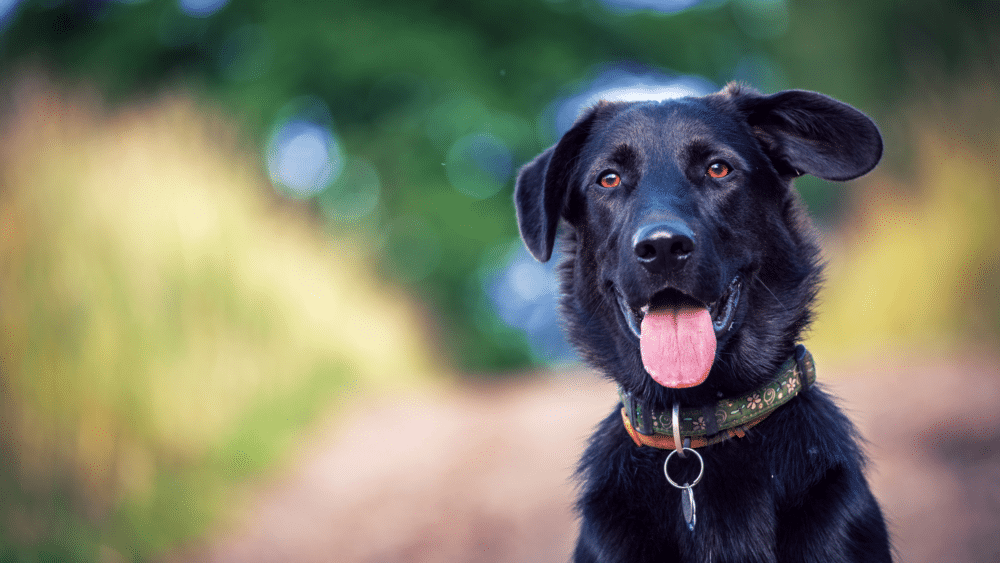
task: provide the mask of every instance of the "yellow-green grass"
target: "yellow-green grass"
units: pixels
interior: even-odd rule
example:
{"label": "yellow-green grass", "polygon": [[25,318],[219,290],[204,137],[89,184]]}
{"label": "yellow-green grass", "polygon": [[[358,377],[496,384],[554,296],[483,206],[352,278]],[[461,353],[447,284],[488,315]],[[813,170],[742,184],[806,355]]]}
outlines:
{"label": "yellow-green grass", "polygon": [[302,212],[276,199],[258,167],[259,157],[224,118],[178,94],[111,112],[85,95],[60,93],[40,79],[28,77],[13,87],[0,127],[0,443],[0,560],[92,560],[116,554],[130,560],[153,557],[181,541],[203,533],[231,505],[235,485],[279,462],[299,432],[350,394],[429,381],[439,371],[424,333],[426,324],[403,291],[378,279],[360,245],[327,239]]}
{"label": "yellow-green grass", "polygon": [[1000,161],[1000,97],[991,80],[963,83],[935,103],[925,100],[908,110],[909,122],[895,125],[899,141],[905,131],[911,154],[905,167],[893,162],[860,183],[851,218],[825,244],[829,261],[827,283],[822,293],[818,318],[808,344],[822,357],[843,359],[902,351],[947,355],[972,343],[995,345],[1000,329],[1000,180],[996,170]]}

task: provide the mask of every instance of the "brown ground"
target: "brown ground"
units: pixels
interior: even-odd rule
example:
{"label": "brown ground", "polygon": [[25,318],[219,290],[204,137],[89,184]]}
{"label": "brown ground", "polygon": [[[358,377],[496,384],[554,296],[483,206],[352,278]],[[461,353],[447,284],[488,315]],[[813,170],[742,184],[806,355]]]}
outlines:
{"label": "brown ground", "polygon": [[[585,370],[503,384],[469,385],[443,392],[409,394],[356,408],[344,424],[333,424],[319,432],[288,472],[251,493],[245,515],[202,545],[192,546],[172,558],[179,561],[245,562],[274,561],[361,563],[551,562],[568,560],[576,530],[570,506],[575,493],[568,477],[590,429],[615,402],[613,387]],[[869,477],[888,517],[900,562],[1000,562],[1000,359],[981,350],[951,360],[875,361],[856,369],[824,372],[821,362],[819,377],[833,391],[869,440],[873,466]]]}

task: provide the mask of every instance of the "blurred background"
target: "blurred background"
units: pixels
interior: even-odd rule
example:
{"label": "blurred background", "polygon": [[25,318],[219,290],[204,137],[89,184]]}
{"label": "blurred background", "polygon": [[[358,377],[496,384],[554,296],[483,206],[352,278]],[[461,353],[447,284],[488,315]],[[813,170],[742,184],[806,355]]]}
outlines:
{"label": "blurred background", "polygon": [[849,103],[876,119],[886,140],[887,154],[877,171],[846,185],[804,177],[796,182],[822,234],[829,270],[818,319],[806,342],[818,359],[821,377],[850,400],[853,415],[872,440],[876,489],[887,508],[903,561],[996,561],[1000,556],[1000,433],[997,355],[1000,318],[1000,8],[996,2],[961,0],[533,0],[280,2],[275,0],[0,0],[0,561],[296,560],[301,561],[538,561],[567,559],[574,531],[568,475],[589,428],[613,405],[613,390],[578,363],[559,331],[552,263],[536,263],[519,243],[510,192],[517,168],[560,137],[582,108],[600,99],[652,99],[705,94],[737,79],[768,93],[785,88],[815,89]]}

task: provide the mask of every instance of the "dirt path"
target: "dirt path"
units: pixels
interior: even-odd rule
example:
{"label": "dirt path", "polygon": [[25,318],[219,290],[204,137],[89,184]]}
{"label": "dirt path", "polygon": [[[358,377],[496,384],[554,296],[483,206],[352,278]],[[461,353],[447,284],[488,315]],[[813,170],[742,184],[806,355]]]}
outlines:
{"label": "dirt path", "polygon": [[[252,493],[245,518],[217,534],[205,545],[192,546],[170,559],[178,561],[244,562],[273,561],[360,563],[552,562],[568,560],[576,530],[571,508],[574,493],[569,477],[588,433],[615,401],[613,386],[583,371],[503,384],[472,385],[437,393],[411,394],[358,408],[345,419],[352,422],[324,428],[285,477]],[[890,519],[900,562],[1000,562],[1000,363],[982,359],[983,351],[962,355],[975,360],[876,361],[855,369],[820,374],[871,442],[872,484]]]}

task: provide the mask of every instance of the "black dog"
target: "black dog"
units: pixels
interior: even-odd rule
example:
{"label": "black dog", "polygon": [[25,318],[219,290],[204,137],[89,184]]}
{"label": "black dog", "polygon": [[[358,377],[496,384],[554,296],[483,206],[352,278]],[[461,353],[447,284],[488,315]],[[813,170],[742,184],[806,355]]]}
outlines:
{"label": "black dog", "polygon": [[767,96],[733,84],[715,95],[658,102],[601,103],[584,114],[559,142],[521,169],[514,194],[519,226],[527,247],[539,261],[549,260],[561,219],[566,260],[560,265],[563,312],[570,338],[586,360],[620,385],[621,406],[600,424],[579,466],[581,530],[574,556],[575,562],[891,562],[891,551],[884,519],[863,475],[864,459],[854,428],[824,392],[813,385],[813,359],[796,341],[809,323],[821,273],[812,229],[790,181],[805,173],[840,182],[865,174],[881,160],[882,140],[877,128],[863,113],[821,94],[791,90]]}

